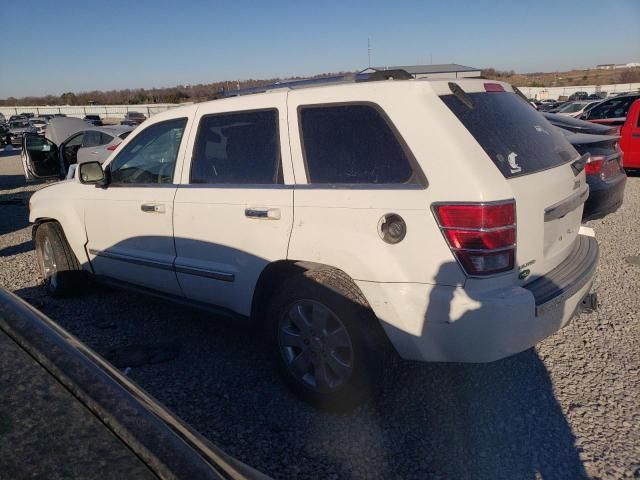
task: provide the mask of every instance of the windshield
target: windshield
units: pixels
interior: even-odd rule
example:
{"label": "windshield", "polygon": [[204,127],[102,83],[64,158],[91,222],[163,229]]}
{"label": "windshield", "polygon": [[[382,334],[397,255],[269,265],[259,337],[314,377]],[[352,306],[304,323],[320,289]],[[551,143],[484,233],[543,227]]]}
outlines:
{"label": "windshield", "polygon": [[29,127],[29,122],[27,121],[13,121],[15,122],[10,122],[10,128],[13,129],[17,129]]}
{"label": "windshield", "polygon": [[628,111],[631,105],[636,99],[640,98],[640,96],[626,96],[622,97],[617,97],[603,102],[591,109],[589,116],[589,120],[597,119],[618,118],[626,117]]}
{"label": "windshield", "polygon": [[583,109],[586,104],[582,103],[571,103],[561,107],[558,109],[558,113],[574,113],[579,111]]}
{"label": "windshield", "polygon": [[506,178],[525,175],[563,164],[577,158],[578,154],[558,131],[542,115],[537,112],[525,101],[514,93],[472,93],[466,94],[470,101],[470,105],[466,104],[455,95],[445,95],[440,98],[469,131]]}

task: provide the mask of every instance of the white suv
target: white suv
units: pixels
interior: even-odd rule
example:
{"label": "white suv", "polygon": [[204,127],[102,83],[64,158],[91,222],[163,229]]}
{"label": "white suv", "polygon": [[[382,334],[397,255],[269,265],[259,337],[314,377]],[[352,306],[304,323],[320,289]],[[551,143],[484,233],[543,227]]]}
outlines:
{"label": "white suv", "polygon": [[505,84],[474,79],[385,81],[280,89],[177,108],[154,116],[136,129],[102,167],[96,163],[82,164],[75,179],[59,182],[34,194],[29,207],[37,251],[48,291],[54,295],[73,294],[82,283],[84,271],[101,280],[242,317],[250,317],[263,327],[285,379],[298,394],[316,405],[349,405],[360,399],[374,380],[385,349],[391,346],[404,359],[427,361],[488,362],[523,351],[564,326],[590,290],[599,254],[594,236],[579,226],[587,193],[583,161],[561,134]]}

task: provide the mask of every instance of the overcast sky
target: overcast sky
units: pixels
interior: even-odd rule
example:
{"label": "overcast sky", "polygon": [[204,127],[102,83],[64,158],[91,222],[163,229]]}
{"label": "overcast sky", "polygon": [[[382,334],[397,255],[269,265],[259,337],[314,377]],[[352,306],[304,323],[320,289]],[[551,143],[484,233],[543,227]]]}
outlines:
{"label": "overcast sky", "polygon": [[116,0],[85,1],[61,0],[39,2],[24,0],[2,2],[3,60],[0,67],[0,98],[108,89],[162,87],[236,79],[300,75],[360,69],[367,66],[367,38],[371,37],[372,65],[400,65],[424,63],[458,63],[480,68],[512,69],[521,72],[566,70],[591,67],[601,63],[640,62],[640,0],[604,0],[459,1],[393,0],[381,1],[277,1],[253,2],[241,0],[214,1]]}

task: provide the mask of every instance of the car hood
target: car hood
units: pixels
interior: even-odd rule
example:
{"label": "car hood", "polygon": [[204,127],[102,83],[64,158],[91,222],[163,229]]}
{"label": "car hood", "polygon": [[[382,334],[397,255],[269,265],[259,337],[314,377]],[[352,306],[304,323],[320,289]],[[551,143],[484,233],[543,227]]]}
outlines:
{"label": "car hood", "polygon": [[47,126],[45,133],[45,137],[57,145],[59,145],[72,135],[80,131],[85,130],[89,127],[89,124],[82,119],[70,117],[58,117],[52,119]]}

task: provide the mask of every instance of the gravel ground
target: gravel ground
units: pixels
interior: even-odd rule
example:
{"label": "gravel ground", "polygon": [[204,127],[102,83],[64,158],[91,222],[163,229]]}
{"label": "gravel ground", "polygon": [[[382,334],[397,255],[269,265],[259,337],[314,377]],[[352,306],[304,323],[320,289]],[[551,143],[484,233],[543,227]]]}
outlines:
{"label": "gravel ground", "polygon": [[276,376],[260,337],[207,315],[134,294],[101,288],[82,298],[55,300],[45,297],[36,265],[25,203],[33,187],[23,187],[17,157],[0,154],[0,285],[16,292],[121,368],[130,367],[129,376],[228,453],[276,478],[434,478],[515,479],[640,478],[640,265],[629,262],[629,257],[640,255],[640,178],[629,178],[624,205],[617,213],[587,224],[595,229],[601,248],[601,261],[595,287],[602,305],[598,313],[578,315],[570,325],[531,350],[507,359],[484,365],[400,364],[387,372],[379,395],[350,414],[330,414],[313,410],[291,396]]}

